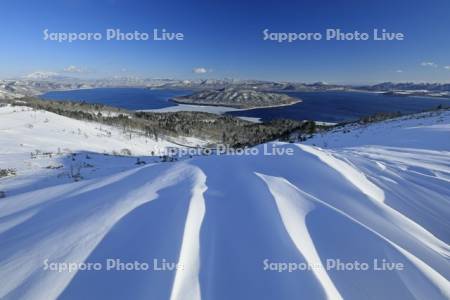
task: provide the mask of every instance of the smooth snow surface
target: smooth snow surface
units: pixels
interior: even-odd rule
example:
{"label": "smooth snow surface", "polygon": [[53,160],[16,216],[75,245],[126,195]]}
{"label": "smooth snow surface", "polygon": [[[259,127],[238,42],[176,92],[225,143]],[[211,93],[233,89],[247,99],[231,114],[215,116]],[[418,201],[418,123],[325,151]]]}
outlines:
{"label": "smooth snow surface", "polygon": [[[0,199],[0,299],[340,299],[450,299],[450,111],[426,113],[368,125],[351,125],[318,135],[302,144],[271,143],[257,147],[259,155],[204,156],[167,163],[146,155],[157,146],[172,146],[169,142],[148,140],[136,136],[130,140],[111,127],[112,136],[101,136],[98,124],[77,121],[44,112],[34,112],[3,107],[0,111],[0,168],[17,168],[17,176],[0,179],[0,188],[7,196]],[[50,262],[101,263],[104,269],[97,271],[58,272],[43,269],[46,258]],[[106,259],[118,259],[123,262],[146,262],[152,269],[129,271],[106,270]],[[357,262],[370,264],[368,271],[326,269],[329,259],[348,263]],[[264,270],[265,262],[302,264],[318,267],[307,270],[284,271]],[[31,158],[29,152],[34,150],[55,151],[59,146],[79,154]],[[102,155],[127,147],[148,164],[136,165],[136,158]],[[400,263],[404,270],[373,270],[374,259],[381,263]],[[153,270],[154,260],[183,265],[175,270]],[[293,155],[263,155],[270,148],[292,149]],[[75,165],[80,166],[82,180],[75,182],[68,175]],[[59,165],[57,169],[45,168]]]}

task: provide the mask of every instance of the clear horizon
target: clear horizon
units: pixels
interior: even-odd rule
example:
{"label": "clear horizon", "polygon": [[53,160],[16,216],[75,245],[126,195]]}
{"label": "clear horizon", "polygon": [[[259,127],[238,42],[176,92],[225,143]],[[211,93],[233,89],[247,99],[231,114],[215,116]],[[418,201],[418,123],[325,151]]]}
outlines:
{"label": "clear horizon", "polygon": [[322,83],[332,85],[346,85],[350,86],[373,85],[385,83],[404,84],[410,84],[408,83],[417,84],[450,84],[450,78],[446,81],[385,81],[363,82],[345,82],[323,81],[319,80],[313,81],[285,80],[275,80],[252,78],[234,78],[224,77],[220,78],[212,77],[188,77],[184,78],[168,77],[156,77],[134,76],[127,76],[119,77],[115,76],[93,77],[80,77],[59,73],[48,71],[38,71],[40,70],[20,76],[10,77],[0,77],[0,80],[22,80],[31,79],[26,77],[36,72],[44,72],[55,73],[54,76],[63,76],[68,79],[72,78],[75,80],[86,81],[124,79],[148,80],[168,80],[181,81],[186,80],[190,81],[209,80],[234,80],[238,82],[240,81],[281,82],[289,83],[308,84]]}

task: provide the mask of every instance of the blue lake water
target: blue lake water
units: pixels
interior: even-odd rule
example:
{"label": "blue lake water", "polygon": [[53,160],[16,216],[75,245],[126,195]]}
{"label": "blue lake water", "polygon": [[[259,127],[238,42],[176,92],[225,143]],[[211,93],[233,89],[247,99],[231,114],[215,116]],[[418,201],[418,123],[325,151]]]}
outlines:
{"label": "blue lake water", "polygon": [[[304,101],[293,105],[274,108],[256,109],[244,111],[237,111],[226,113],[235,116],[257,117],[266,120],[285,118],[303,120],[308,119],[329,122],[337,122],[356,119],[362,116],[370,115],[379,112],[392,112],[413,113],[436,107],[439,105],[450,106],[450,99],[426,97],[414,97],[388,96],[372,93],[346,92],[336,92],[292,92],[287,94],[301,99]],[[126,88],[99,88],[91,89],[50,92],[42,96],[43,99],[74,101],[92,103],[97,103],[131,110],[148,109],[155,109],[178,105],[170,101],[171,97],[190,94],[189,90],[156,89]]]}
{"label": "blue lake water", "polygon": [[429,97],[415,97],[389,96],[373,93],[347,92],[336,92],[299,92],[285,93],[295,97],[302,99],[302,102],[289,106],[265,109],[256,109],[229,113],[230,115],[262,118],[264,120],[269,120],[282,117],[285,118],[301,120],[316,120],[328,122],[338,122],[348,120],[352,120],[379,112],[391,112],[412,113],[434,108],[441,104],[446,107],[450,105],[450,99],[435,98]]}
{"label": "blue lake water", "polygon": [[96,88],[94,89],[88,89],[64,91],[59,91],[49,92],[41,96],[42,99],[52,100],[73,101],[100,104],[132,110],[151,109],[157,109],[177,105],[176,103],[169,101],[173,97],[190,94],[192,92],[188,90],[168,89],[156,89],[134,88]]}

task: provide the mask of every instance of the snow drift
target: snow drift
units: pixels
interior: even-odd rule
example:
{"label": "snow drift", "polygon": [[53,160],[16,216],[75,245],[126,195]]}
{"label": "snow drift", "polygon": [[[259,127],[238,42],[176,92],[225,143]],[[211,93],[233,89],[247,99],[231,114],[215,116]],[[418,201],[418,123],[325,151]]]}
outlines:
{"label": "snow drift", "polygon": [[[0,190],[8,191],[8,196],[0,200],[0,299],[192,299],[450,299],[450,221],[450,115],[449,111],[423,114],[365,126],[354,125],[317,136],[303,144],[274,143],[270,146],[293,149],[293,155],[265,156],[262,144],[258,155],[197,157],[173,163],[152,163],[137,167],[131,158],[107,157],[93,154],[90,161],[99,171],[87,174],[85,179],[78,182],[60,181],[51,170],[38,177],[39,169],[0,181]],[[128,262],[138,261],[151,263],[155,260],[178,263],[183,267],[169,271],[143,270],[124,271],[110,270],[61,272],[44,269],[44,262],[104,263],[108,258]],[[328,261],[369,263],[369,270],[340,270],[321,267],[294,271],[266,268],[267,264],[291,263],[325,267]],[[21,157],[21,148],[4,133],[7,126],[0,116],[1,164],[14,167],[17,163],[8,160],[9,156]],[[385,266],[401,263],[403,270],[374,270],[374,259]],[[19,138],[29,128],[11,125]]]}

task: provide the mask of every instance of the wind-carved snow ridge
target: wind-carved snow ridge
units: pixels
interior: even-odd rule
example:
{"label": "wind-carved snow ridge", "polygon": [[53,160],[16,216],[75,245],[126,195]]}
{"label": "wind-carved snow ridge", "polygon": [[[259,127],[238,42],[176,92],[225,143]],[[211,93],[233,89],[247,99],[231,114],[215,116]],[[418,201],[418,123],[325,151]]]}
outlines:
{"label": "wind-carved snow ridge", "polygon": [[192,190],[192,197],[190,201],[188,212],[185,225],[181,249],[178,263],[180,264],[181,268],[177,270],[170,299],[173,300],[201,300],[200,282],[198,277],[200,269],[200,231],[205,212],[205,202],[203,194],[207,188],[205,184],[206,178],[204,173],[199,170],[195,176],[195,184]]}
{"label": "wind-carved snow ridge", "polygon": [[371,199],[376,201],[374,204],[379,207],[384,214],[391,219],[392,225],[404,229],[408,229],[408,232],[414,232],[414,238],[419,240],[432,249],[447,258],[449,254],[449,247],[436,238],[421,226],[400,212],[392,208],[384,203],[385,197],[384,191],[375,184],[368,180],[364,174],[364,173],[348,163],[332,155],[330,151],[306,145],[302,145],[298,144],[297,146],[307,153],[311,153],[325,163],[330,167],[338,172],[358,189]]}
{"label": "wind-carved snow ridge", "polygon": [[[301,192],[284,179],[267,175],[256,173],[267,185],[274,198],[285,227],[297,248],[305,258],[309,265],[313,266],[317,266],[321,265],[321,260],[315,248],[313,240],[308,231],[305,219],[310,212],[316,208],[315,200],[308,195]],[[323,288],[328,298],[334,300],[343,299],[339,292],[325,270],[322,268],[313,268],[313,271]]]}
{"label": "wind-carved snow ridge", "polygon": [[384,192],[378,187],[367,179],[365,175],[357,170],[347,163],[341,160],[336,158],[331,154],[327,152],[314,148],[314,147],[298,144],[297,146],[301,148],[304,151],[312,154],[318,157],[322,161],[341,174],[345,178],[349,181],[357,188],[365,194],[372,199],[381,203],[385,202],[384,201]]}
{"label": "wind-carved snow ridge", "polygon": [[[310,234],[306,223],[306,219],[309,214],[316,210],[325,210],[332,214],[331,220],[322,220],[335,223],[335,219],[344,218],[353,226],[361,227],[368,232],[372,233],[389,246],[384,249],[390,260],[403,259],[409,263],[413,271],[406,273],[399,272],[399,276],[404,283],[406,288],[419,299],[429,298],[432,299],[450,299],[450,285],[447,279],[419,258],[382,234],[353,218],[353,217],[301,190],[285,179],[277,177],[256,173],[265,183],[273,196],[285,227],[291,238],[300,252],[305,258],[309,265],[313,266],[324,265],[314,245],[314,237]],[[328,299],[343,299],[337,288],[323,267],[318,268],[311,268],[320,283]],[[424,280],[417,281],[421,276]]]}
{"label": "wind-carved snow ridge", "polygon": [[[114,176],[117,180],[109,178],[91,181],[87,188],[73,195],[69,194],[65,196],[56,195],[58,202],[64,202],[65,208],[61,210],[51,197],[37,208],[37,212],[33,219],[20,223],[3,237],[0,254],[0,298],[7,297],[11,298],[54,299],[62,292],[77,272],[52,272],[43,270],[43,260],[48,259],[52,261],[83,262],[115,224],[134,209],[147,202],[157,199],[159,190],[175,185],[182,180],[192,175],[192,168],[181,163],[160,174],[152,169],[152,165],[146,166],[127,173],[125,178],[120,174]],[[25,198],[18,196],[11,199],[26,202],[33,201],[33,193],[27,193]],[[25,235],[13,237],[16,228],[22,232],[26,232],[35,238],[29,238]],[[51,211],[51,223],[45,215],[46,211]],[[13,215],[21,212],[20,207],[9,214]],[[196,191],[193,200],[198,202],[198,196]],[[109,184],[104,185],[101,181],[105,181]],[[188,221],[194,217],[188,216]],[[89,185],[95,187],[90,190]],[[20,248],[13,247],[20,244]]]}

